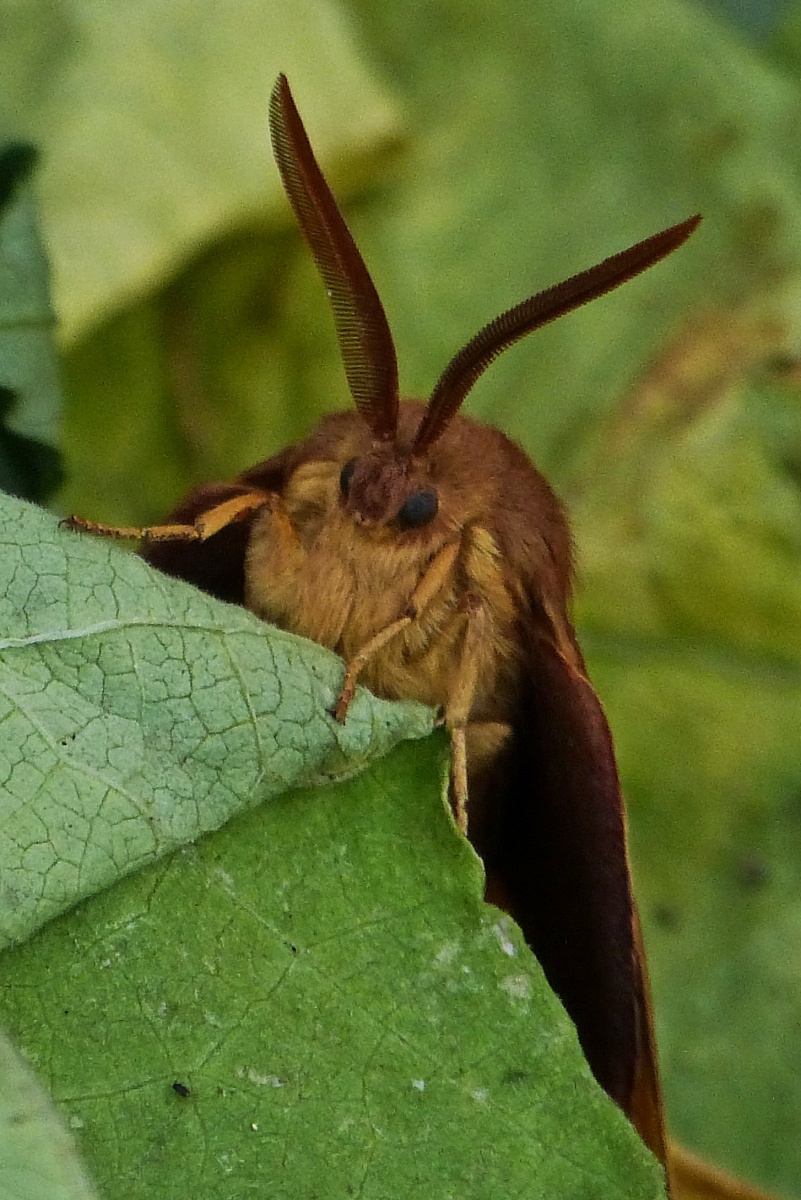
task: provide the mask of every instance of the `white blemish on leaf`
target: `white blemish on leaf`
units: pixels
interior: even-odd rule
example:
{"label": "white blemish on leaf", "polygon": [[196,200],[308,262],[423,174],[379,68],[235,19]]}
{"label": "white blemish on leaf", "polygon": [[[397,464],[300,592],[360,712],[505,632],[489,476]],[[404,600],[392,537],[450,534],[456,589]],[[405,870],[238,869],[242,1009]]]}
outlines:
{"label": "white blemish on leaf", "polygon": [[235,881],[230,873],[219,867],[214,870],[214,875],[223,888],[230,893],[234,893],[236,889]]}
{"label": "white blemish on leaf", "polygon": [[459,951],[459,943],[455,941],[449,941],[444,944],[437,953],[435,957],[435,961],[437,965],[442,967],[450,965],[456,957]]}
{"label": "white blemish on leaf", "polygon": [[252,1068],[241,1068],[237,1070],[237,1075],[241,1078],[247,1078],[248,1081],[257,1086],[262,1087],[280,1088],[284,1086],[284,1081],[279,1077],[273,1074],[261,1073]]}
{"label": "white blemish on leaf", "polygon": [[500,982],[499,986],[512,998],[520,1000],[529,1000],[531,993],[531,981],[527,975],[516,975],[514,976],[508,976]]}
{"label": "white blemish on leaf", "polygon": [[508,923],[499,920],[492,928],[493,933],[494,933],[503,952],[510,957],[514,957],[517,953],[515,945],[511,940],[508,934]]}

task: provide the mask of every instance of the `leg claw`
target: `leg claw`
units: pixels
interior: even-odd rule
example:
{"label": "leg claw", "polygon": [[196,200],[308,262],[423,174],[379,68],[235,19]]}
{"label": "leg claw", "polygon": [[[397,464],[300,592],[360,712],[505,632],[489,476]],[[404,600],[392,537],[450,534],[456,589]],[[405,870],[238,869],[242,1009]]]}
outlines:
{"label": "leg claw", "polygon": [[345,722],[349,708],[355,693],[355,687],[345,685],[335,703],[332,713],[336,721],[341,724]]}

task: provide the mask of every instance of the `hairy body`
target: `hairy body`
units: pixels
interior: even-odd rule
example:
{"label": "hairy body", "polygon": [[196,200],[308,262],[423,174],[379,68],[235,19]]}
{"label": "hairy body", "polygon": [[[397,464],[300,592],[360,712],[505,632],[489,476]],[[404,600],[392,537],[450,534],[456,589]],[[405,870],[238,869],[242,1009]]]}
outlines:
{"label": "hairy body", "polygon": [[[466,715],[470,721],[509,723],[518,697],[521,663],[520,622],[528,595],[550,596],[552,613],[564,613],[570,587],[570,542],[566,523],[552,490],[523,453],[500,432],[458,415],[423,459],[410,465],[398,492],[434,488],[439,498],[438,514],[422,529],[399,530],[393,522],[354,521],[339,481],[346,463],[370,453],[370,434],[355,412],[325,417],[312,438],[296,447],[285,469],[285,486],[254,520],[246,556],[245,603],[258,615],[331,648],[350,663],[367,643],[408,613],[413,619],[370,657],[360,672],[362,682],[386,698],[412,698],[447,710],[460,689],[465,644],[470,640],[476,678]],[[411,439],[423,406],[407,401],[401,408],[400,431]],[[516,535],[521,511],[539,518],[530,522],[533,535],[522,541]],[[563,618],[560,633],[572,656],[579,654]],[[427,577],[432,583],[422,601],[415,599]],[[468,638],[470,624],[480,627]]]}

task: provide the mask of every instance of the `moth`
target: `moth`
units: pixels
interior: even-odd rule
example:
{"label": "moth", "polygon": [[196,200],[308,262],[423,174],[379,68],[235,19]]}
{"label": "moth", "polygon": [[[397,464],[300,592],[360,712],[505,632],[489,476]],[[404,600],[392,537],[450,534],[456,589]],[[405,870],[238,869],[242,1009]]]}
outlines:
{"label": "moth", "polygon": [[199,487],[157,527],[118,529],[71,517],[72,527],[142,540],[144,556],[156,567],[337,652],[347,663],[335,718],[344,721],[358,680],[385,698],[412,698],[440,708],[451,739],[453,812],[486,864],[487,898],[513,915],[574,1022],[591,1070],[664,1164],[667,1159],[643,949],[628,867],[624,809],[610,731],[588,676],[569,615],[574,560],[567,520],[555,493],[521,448],[493,428],[458,413],[466,394],[496,357],[524,335],[623,284],[679,247],[700,223],[695,215],[514,306],[487,324],[450,360],[426,403],[400,398],[396,353],[388,322],[375,286],[314,156],[285,76],[278,77],[269,112],[273,149],[288,197],[328,292],[354,409],[325,416],[307,438],[226,482]]}

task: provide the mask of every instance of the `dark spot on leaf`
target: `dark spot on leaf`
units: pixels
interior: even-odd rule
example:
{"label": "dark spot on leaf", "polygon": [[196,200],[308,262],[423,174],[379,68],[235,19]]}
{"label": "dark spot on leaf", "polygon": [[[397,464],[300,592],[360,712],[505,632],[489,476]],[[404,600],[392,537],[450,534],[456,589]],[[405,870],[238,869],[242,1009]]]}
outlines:
{"label": "dark spot on leaf", "polygon": [[505,1072],[501,1079],[502,1083],[514,1086],[524,1083],[529,1079],[529,1072],[518,1069],[513,1069]]}
{"label": "dark spot on leaf", "polygon": [[179,1096],[183,1098],[187,1098],[191,1095],[191,1091],[188,1085],[179,1081],[175,1081],[172,1085],[172,1090]]}

